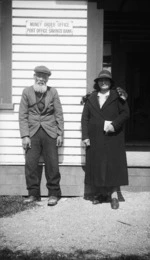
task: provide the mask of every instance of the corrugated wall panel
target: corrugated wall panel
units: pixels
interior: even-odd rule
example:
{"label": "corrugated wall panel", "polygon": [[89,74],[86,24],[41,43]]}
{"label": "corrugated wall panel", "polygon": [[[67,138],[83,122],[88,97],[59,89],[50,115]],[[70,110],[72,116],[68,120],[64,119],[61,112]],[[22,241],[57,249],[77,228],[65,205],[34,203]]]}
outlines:
{"label": "corrugated wall panel", "polygon": [[[12,84],[12,98],[14,106],[14,111],[10,113],[0,113],[0,164],[24,164],[24,153],[21,144],[18,119],[18,112],[20,100],[23,89],[33,84],[33,73],[34,67],[41,64],[47,66],[52,71],[52,75],[49,80],[48,84],[53,87],[57,88],[63,108],[65,124],[64,139],[63,147],[59,148],[59,160],[60,164],[78,165],[83,164],[85,159],[84,148],[81,138],[81,116],[83,107],[80,105],[81,97],[86,94],[87,80],[87,6],[87,1],[44,1],[18,0],[12,2]],[[64,21],[66,22],[71,21],[73,25],[73,34],[69,35],[48,35],[26,34],[26,24],[27,20],[34,21],[39,19],[45,21],[50,20]]]}

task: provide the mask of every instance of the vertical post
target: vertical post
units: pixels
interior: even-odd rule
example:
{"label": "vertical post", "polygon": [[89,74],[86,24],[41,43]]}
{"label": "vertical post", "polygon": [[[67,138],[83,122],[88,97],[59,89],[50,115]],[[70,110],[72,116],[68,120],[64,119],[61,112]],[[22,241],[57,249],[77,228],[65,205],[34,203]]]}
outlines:
{"label": "vertical post", "polygon": [[11,29],[12,24],[11,19],[12,19],[11,15],[12,9],[11,4],[11,0],[3,0],[2,3],[2,8],[1,10],[2,14],[1,19],[2,19],[1,38],[1,83],[0,81],[1,87],[1,98],[0,103],[7,103],[7,104],[12,102],[11,83],[11,62],[12,48],[11,43],[12,45],[12,38],[11,40],[12,34],[12,27]]}
{"label": "vertical post", "polygon": [[95,2],[88,2],[88,23],[87,42],[87,92],[89,92],[93,90],[94,79],[98,76],[99,73],[102,68],[103,60],[103,10],[101,9],[97,9],[97,3]]}

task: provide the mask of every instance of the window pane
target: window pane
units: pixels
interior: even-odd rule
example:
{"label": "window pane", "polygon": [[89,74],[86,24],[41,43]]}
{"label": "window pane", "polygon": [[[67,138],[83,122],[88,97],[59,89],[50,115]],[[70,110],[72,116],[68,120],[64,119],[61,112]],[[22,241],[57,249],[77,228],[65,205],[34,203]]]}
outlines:
{"label": "window pane", "polygon": [[111,47],[111,42],[104,42],[103,51],[103,68],[107,69],[111,71],[112,61],[111,62],[112,58]]}

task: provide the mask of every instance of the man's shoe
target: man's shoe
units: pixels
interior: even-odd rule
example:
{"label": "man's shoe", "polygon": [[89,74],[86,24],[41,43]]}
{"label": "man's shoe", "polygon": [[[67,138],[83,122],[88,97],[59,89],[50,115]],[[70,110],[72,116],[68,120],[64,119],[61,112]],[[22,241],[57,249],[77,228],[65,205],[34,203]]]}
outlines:
{"label": "man's shoe", "polygon": [[26,204],[26,203],[30,203],[34,202],[41,201],[41,198],[40,197],[36,197],[31,195],[32,196],[27,197],[29,198],[24,199],[23,203]]}
{"label": "man's shoe", "polygon": [[117,198],[112,198],[111,201],[111,208],[114,209],[118,209],[119,207],[119,202]]}
{"label": "man's shoe", "polygon": [[55,196],[50,196],[48,200],[48,204],[46,205],[51,206],[55,206],[58,202],[59,198]]}

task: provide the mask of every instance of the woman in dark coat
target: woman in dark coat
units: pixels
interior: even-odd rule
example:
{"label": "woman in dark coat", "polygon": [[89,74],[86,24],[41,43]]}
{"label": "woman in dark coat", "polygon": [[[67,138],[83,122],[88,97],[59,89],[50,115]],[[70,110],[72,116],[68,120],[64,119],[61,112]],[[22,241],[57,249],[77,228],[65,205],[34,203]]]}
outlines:
{"label": "woman in dark coat", "polygon": [[[86,166],[85,183],[95,186],[103,188],[111,194],[111,207],[115,209],[119,208],[119,203],[117,195],[117,191],[118,187],[124,185],[128,185],[128,180],[127,165],[125,149],[123,127],[125,122],[129,117],[129,108],[127,102],[122,98],[120,96],[114,87],[112,89],[112,80],[111,73],[107,70],[102,70],[99,75],[95,80],[96,84],[96,90],[88,98],[84,106],[82,117],[82,139],[86,147]],[[96,197],[93,203],[96,204],[98,199],[100,203],[101,194],[100,196]]]}

